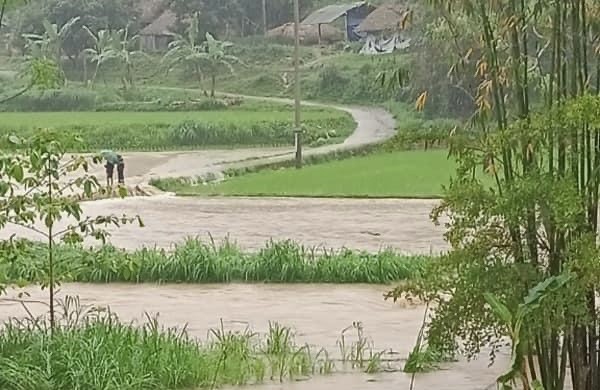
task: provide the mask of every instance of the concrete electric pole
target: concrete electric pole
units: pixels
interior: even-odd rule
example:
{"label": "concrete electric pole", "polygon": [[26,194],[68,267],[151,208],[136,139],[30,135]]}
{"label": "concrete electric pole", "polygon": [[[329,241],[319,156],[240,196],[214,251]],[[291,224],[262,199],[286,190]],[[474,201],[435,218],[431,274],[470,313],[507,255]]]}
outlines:
{"label": "concrete electric pole", "polygon": [[302,128],[301,123],[300,80],[300,55],[299,51],[300,39],[300,19],[299,0],[294,0],[294,20],[295,18],[294,26],[295,46],[294,59],[295,81],[295,134],[296,154],[295,158],[296,164],[296,168],[302,168]]}
{"label": "concrete electric pole", "polygon": [[268,29],[267,10],[267,0],[262,0],[262,9],[263,21],[264,35],[267,36]]}

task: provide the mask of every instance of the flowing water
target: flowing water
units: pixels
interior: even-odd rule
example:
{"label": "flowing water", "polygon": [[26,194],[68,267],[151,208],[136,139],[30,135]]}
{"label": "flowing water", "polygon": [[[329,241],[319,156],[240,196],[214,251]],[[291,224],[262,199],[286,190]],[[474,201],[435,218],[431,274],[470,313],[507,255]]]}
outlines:
{"label": "flowing water", "polygon": [[[267,240],[292,239],[308,246],[319,246],[338,249],[344,247],[362,250],[376,251],[385,247],[392,247],[403,252],[415,254],[436,254],[447,249],[443,236],[444,228],[435,226],[429,219],[429,214],[437,201],[419,200],[303,199],[249,198],[180,198],[163,195],[161,196],[103,200],[84,204],[84,212],[91,216],[110,214],[134,216],[142,216],[145,228],[132,225],[113,230],[111,240],[114,245],[127,249],[136,249],[142,247],[167,247],[188,237],[198,237],[209,240],[209,234],[218,240],[228,236],[244,248],[252,250],[263,247]],[[7,238],[14,234],[34,239],[39,237],[22,229],[9,226],[0,232],[0,238]]]}
{"label": "flowing water", "polygon": [[[442,237],[444,229],[429,222],[429,214],[436,201],[417,200],[252,199],[184,199],[161,195],[147,198],[112,199],[85,203],[84,212],[91,216],[111,214],[141,215],[146,226],[142,229],[128,226],[112,232],[111,243],[123,248],[167,247],[190,236],[206,237],[209,233],[217,239],[228,236],[246,249],[258,249],[269,239],[293,239],[306,245],[333,248],[345,247],[373,251],[387,246],[409,253],[437,253],[448,248]],[[387,287],[315,285],[117,285],[89,285],[69,284],[61,287],[61,294],[76,295],[85,303],[108,306],[124,320],[144,320],[144,313],[159,314],[161,323],[166,326],[186,326],[191,335],[205,340],[209,329],[219,326],[221,318],[228,329],[242,329],[247,326],[264,333],[270,320],[292,327],[297,331],[297,342],[318,346],[339,354],[337,343],[343,330],[357,321],[363,323],[365,335],[373,341],[375,350],[393,350],[399,357],[406,357],[413,347],[424,317],[424,307],[395,304],[382,300]],[[287,149],[216,150],[184,153],[133,153],[125,155],[128,185],[146,185],[151,178],[193,176],[219,173],[226,168],[290,159],[292,152]],[[487,356],[473,362],[460,362],[447,365],[440,371],[417,376],[415,389],[478,390],[495,388],[494,381],[508,363],[507,356],[501,355],[497,364],[489,368]],[[412,376],[397,372],[382,374],[340,374],[313,378],[308,381],[252,386],[257,390],[360,390],[367,389],[390,390],[409,389]],[[394,119],[382,109],[342,108],[352,114],[358,125],[356,131],[343,145],[322,147],[306,153],[311,154],[384,140],[394,135]],[[20,303],[0,299],[0,321],[26,315]],[[40,239],[16,227],[0,231],[0,239],[14,235]],[[47,294],[29,287],[30,301],[43,300]],[[30,303],[27,307],[39,315],[47,309],[43,304]],[[91,171],[102,179],[102,166]]]}
{"label": "flowing water", "polygon": [[[290,285],[151,285],[91,285],[69,284],[61,287],[61,295],[78,295],[83,303],[108,306],[125,321],[144,321],[144,313],[157,314],[162,325],[180,327],[186,324],[190,334],[204,340],[209,329],[219,327],[221,318],[228,329],[243,329],[247,326],[258,332],[267,332],[269,321],[276,321],[297,331],[297,342],[310,344],[339,355],[338,341],[343,330],[355,322],[361,322],[366,336],[371,339],[375,350],[392,350],[404,359],[413,347],[424,316],[424,307],[405,303],[397,304],[383,300],[383,295],[388,288],[384,286]],[[507,364],[507,357],[502,355],[497,364],[489,368],[486,355],[471,363],[463,362],[449,364],[439,371],[417,376],[415,389],[478,390],[488,388]],[[252,387],[257,390],[267,389],[358,390],[370,388],[382,390],[409,389],[411,376],[400,372],[373,375],[359,374],[336,374],[325,377],[315,377],[308,381],[279,384],[269,384]],[[0,302],[0,320],[26,315],[20,304],[9,301]],[[36,289],[29,289],[30,301],[43,300],[47,294]],[[37,314],[44,313],[45,306],[31,303],[28,307]]]}

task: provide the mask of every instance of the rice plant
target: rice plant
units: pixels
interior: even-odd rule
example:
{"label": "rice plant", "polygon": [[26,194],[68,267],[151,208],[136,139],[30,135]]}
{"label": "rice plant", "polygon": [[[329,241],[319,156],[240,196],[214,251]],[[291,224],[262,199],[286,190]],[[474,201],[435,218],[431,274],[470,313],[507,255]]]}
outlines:
{"label": "rice plant", "polygon": [[[373,254],[345,249],[340,251],[319,251],[313,248],[306,248],[292,241],[268,242],[263,249],[256,252],[245,252],[232,243],[226,240],[221,243],[207,243],[197,239],[190,239],[168,250],[146,248],[130,252],[110,246],[95,248],[67,245],[56,248],[56,269],[64,281],[100,283],[223,283],[236,282],[249,283],[256,282],[279,283],[358,283],[385,284],[414,278],[420,275],[428,258],[421,256],[402,256],[390,250],[386,250]],[[43,269],[45,259],[43,250],[34,244],[26,245],[9,261],[0,259],[0,265],[11,282],[18,283],[37,283],[40,277],[38,270]]]}

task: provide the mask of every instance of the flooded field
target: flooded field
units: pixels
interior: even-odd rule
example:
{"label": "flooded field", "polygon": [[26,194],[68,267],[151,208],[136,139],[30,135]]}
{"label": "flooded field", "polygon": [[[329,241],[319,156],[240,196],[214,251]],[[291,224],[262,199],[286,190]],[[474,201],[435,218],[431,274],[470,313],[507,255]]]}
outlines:
{"label": "flooded field", "polygon": [[[159,314],[159,321],[166,326],[187,326],[189,334],[205,340],[209,329],[219,327],[221,318],[228,329],[243,329],[248,326],[259,332],[266,332],[269,321],[276,321],[297,330],[297,341],[325,348],[335,356],[340,351],[337,343],[344,329],[354,322],[361,322],[366,336],[372,341],[375,350],[392,350],[404,359],[413,347],[424,316],[424,307],[386,302],[381,295],[388,289],[384,286],[278,285],[205,285],[201,286],[181,285],[149,286],[111,285],[85,285],[72,284],[61,287],[61,295],[78,295],[85,304],[107,305],[125,321],[144,321],[144,313]],[[489,369],[487,357],[483,356],[478,360],[470,363],[462,362],[451,364],[436,372],[417,376],[416,389],[481,390],[488,388],[506,365],[507,356],[501,356],[498,364]],[[305,382],[274,384],[251,387],[257,390],[275,389],[358,390],[369,388],[384,390],[409,389],[410,375],[395,372],[375,375],[357,374],[341,374],[325,377],[317,377]],[[0,321],[15,316],[24,317],[22,306],[14,302],[0,302]],[[46,294],[36,289],[29,289],[31,300],[43,299]],[[43,313],[44,306],[33,304],[28,307],[38,313]],[[9,293],[15,297],[16,290]]]}
{"label": "flooded field", "polygon": [[[443,238],[444,227],[435,227],[429,218],[430,210],[436,205],[436,201],[420,200],[305,199],[247,198],[178,198],[165,195],[161,196],[106,200],[84,203],[84,212],[91,216],[111,214],[142,217],[145,227],[126,226],[114,231],[110,241],[115,245],[127,249],[134,249],[142,247],[167,247],[188,237],[198,237],[209,240],[209,234],[217,240],[228,236],[246,249],[262,248],[269,239],[291,239],[308,246],[323,246],[327,248],[340,248],[345,247],[362,250],[376,251],[385,247],[392,247],[403,252],[415,254],[437,254],[448,247]],[[1,238],[8,238],[14,233],[31,238],[38,238],[29,232],[10,226],[0,232]]]}
{"label": "flooded field", "polygon": [[[185,327],[192,336],[205,340],[210,329],[220,326],[221,319],[226,329],[266,331],[271,320],[292,327],[297,333],[297,342],[327,349],[334,357],[342,355],[338,343],[345,328],[360,322],[375,351],[391,350],[396,358],[392,372],[380,374],[339,373],[304,381],[265,384],[250,387],[257,390],[390,390],[409,389],[412,377],[397,370],[414,346],[424,315],[424,307],[383,301],[383,295],[389,287],[315,285],[94,285],[68,284],[61,287],[60,295],[80,296],[82,303],[110,307],[122,320],[144,322],[146,313],[157,316],[163,326]],[[167,247],[188,237],[223,239],[227,236],[245,249],[254,250],[263,247],[266,241],[291,239],[308,246],[376,251],[386,247],[413,254],[436,254],[448,249],[443,237],[444,228],[434,226],[428,217],[437,200],[399,200],[236,198],[177,198],[164,193],[156,196],[104,200],[83,203],[84,213],[90,216],[114,214],[142,217],[145,227],[126,226],[112,232],[111,242],[120,248]],[[211,150],[198,152],[158,153],[125,153],[128,186],[145,186],[154,177],[174,177],[216,174],[227,168],[243,166],[258,161],[274,161],[291,158],[290,148],[273,149]],[[442,370],[417,376],[414,389],[481,390],[495,388],[494,381],[508,363],[508,356],[502,355],[491,369],[486,355],[473,362],[459,362],[445,365]],[[311,154],[383,140],[394,134],[394,119],[381,109],[345,109],[352,114],[358,125],[356,132],[342,145],[332,145],[306,152]],[[10,299],[19,293],[13,289],[6,300],[0,300],[0,321],[25,315],[22,305]],[[14,235],[35,239],[40,238],[21,229],[9,227],[0,232],[0,239]],[[36,288],[28,288],[31,301],[45,300],[47,294]],[[27,305],[37,316],[47,311],[43,304],[31,303]],[[91,173],[103,177],[102,167],[95,167]]]}

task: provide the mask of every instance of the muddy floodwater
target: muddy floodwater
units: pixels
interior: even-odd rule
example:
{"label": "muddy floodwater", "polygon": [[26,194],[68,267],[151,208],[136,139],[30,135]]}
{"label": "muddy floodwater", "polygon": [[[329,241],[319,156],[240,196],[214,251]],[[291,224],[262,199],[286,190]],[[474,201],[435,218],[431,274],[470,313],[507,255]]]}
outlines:
{"label": "muddy floodwater", "polygon": [[[262,247],[270,239],[280,240],[291,239],[307,246],[321,246],[338,249],[344,247],[362,250],[376,251],[385,247],[391,247],[405,253],[420,254],[436,254],[448,248],[443,238],[444,227],[435,226],[429,219],[429,214],[438,202],[431,200],[376,200],[346,199],[210,198],[180,198],[169,196],[155,196],[123,199],[115,199],[84,203],[84,212],[91,216],[110,214],[135,216],[141,215],[145,228],[129,225],[113,231],[110,243],[126,249],[157,246],[166,248],[188,237],[198,237],[208,240],[209,234],[217,240],[228,237],[246,249],[254,250]],[[0,238],[7,238],[14,234],[34,239],[39,237],[22,229],[9,226],[0,232]]]}
{"label": "muddy floodwater", "polygon": [[[69,284],[61,287],[61,295],[79,295],[83,303],[108,306],[125,321],[137,320],[143,321],[144,313],[159,314],[159,321],[166,326],[187,326],[189,334],[205,340],[209,329],[218,327],[222,318],[227,329],[244,329],[247,325],[257,332],[267,332],[269,321],[276,321],[296,330],[298,342],[325,348],[333,354],[340,353],[337,344],[343,330],[354,322],[362,322],[366,336],[370,338],[376,350],[393,350],[400,357],[406,357],[414,345],[424,314],[424,307],[383,301],[386,286],[280,285],[167,285],[163,286],[143,285],[91,285]],[[488,368],[487,356],[483,356],[477,361],[453,363],[436,372],[417,376],[415,389],[480,390],[489,388],[505,366],[508,357],[500,356],[498,364]],[[357,374],[340,374],[324,377],[315,377],[308,381],[279,384],[269,384],[250,387],[257,390],[267,389],[304,390],[359,390],[371,388],[381,390],[409,389],[410,375],[396,372],[375,375]],[[25,314],[19,303],[0,301],[0,321],[14,316],[21,317]],[[45,292],[30,288],[31,300],[44,299]],[[37,313],[43,313],[44,306],[33,304],[29,307]],[[15,297],[16,290],[9,293]]]}
{"label": "muddy floodwater", "polygon": [[[112,232],[111,242],[120,248],[161,247],[166,248],[189,237],[222,239],[227,236],[245,249],[254,250],[260,248],[270,239],[292,239],[304,245],[331,248],[349,248],[372,251],[387,247],[411,254],[436,254],[448,248],[443,239],[444,227],[434,226],[428,217],[437,200],[389,200],[238,198],[177,198],[166,193],[151,197],[103,200],[83,204],[84,213],[89,216],[114,214],[143,217],[145,228],[126,226]],[[383,295],[389,287],[314,285],[105,285],[68,284],[61,287],[60,295],[79,296],[83,303],[109,307],[124,321],[144,321],[145,313],[157,315],[164,326],[186,326],[192,336],[205,340],[209,330],[223,323],[226,328],[240,330],[249,327],[258,332],[266,332],[270,320],[292,327],[297,332],[297,342],[325,348],[335,356],[340,354],[337,343],[344,329],[359,321],[376,351],[390,350],[399,358],[406,358],[413,347],[424,317],[424,307],[383,301]],[[253,149],[160,153],[125,153],[127,186],[146,186],[152,178],[207,176],[218,177],[223,170],[267,162],[283,161],[293,156],[291,148],[263,149]],[[495,389],[494,381],[508,364],[508,356],[500,355],[496,365],[489,367],[486,355],[475,361],[452,363],[435,372],[417,376],[415,389],[472,390]],[[409,389],[412,376],[396,371],[377,375],[341,373],[281,384],[271,383],[249,387],[256,390],[398,390]],[[306,156],[383,141],[395,135],[395,121],[390,114],[380,109],[346,108],[358,124],[356,131],[342,145],[330,145],[306,151]],[[12,300],[20,291],[11,290],[8,299],[0,300],[0,323],[12,317],[23,317],[25,313],[21,305]],[[35,239],[41,238],[20,229],[9,227],[0,231],[0,239],[14,235]],[[29,287],[30,301],[47,299],[46,293]],[[38,316],[46,311],[45,305],[33,303],[27,305]],[[104,180],[102,166],[96,166],[91,173]]]}

